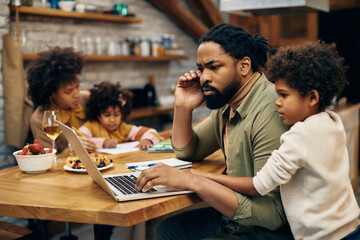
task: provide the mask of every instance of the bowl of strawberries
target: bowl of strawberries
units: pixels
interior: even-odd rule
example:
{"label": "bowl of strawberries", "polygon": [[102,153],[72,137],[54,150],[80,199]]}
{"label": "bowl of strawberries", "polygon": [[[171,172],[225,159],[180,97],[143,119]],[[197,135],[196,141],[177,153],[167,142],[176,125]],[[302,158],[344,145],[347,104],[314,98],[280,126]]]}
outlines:
{"label": "bowl of strawberries", "polygon": [[13,154],[17,162],[20,169],[26,173],[31,173],[36,174],[45,172],[52,167],[57,149],[45,148],[36,138],[33,143],[25,145],[22,150],[15,151]]}

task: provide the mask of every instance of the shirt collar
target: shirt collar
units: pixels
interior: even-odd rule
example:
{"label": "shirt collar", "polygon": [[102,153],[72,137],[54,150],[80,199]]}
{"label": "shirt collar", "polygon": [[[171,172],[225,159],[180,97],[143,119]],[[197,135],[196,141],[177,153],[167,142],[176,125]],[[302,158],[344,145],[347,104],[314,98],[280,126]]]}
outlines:
{"label": "shirt collar", "polygon": [[[247,113],[246,108],[246,103],[247,96],[254,86],[258,81],[258,80],[264,76],[264,74],[260,72],[255,72],[251,77],[236,93],[229,102],[228,104],[227,104],[220,110],[222,115],[226,114],[227,115],[233,110],[238,112],[239,113],[241,117],[245,117]],[[242,109],[244,110],[246,111],[242,111]]]}

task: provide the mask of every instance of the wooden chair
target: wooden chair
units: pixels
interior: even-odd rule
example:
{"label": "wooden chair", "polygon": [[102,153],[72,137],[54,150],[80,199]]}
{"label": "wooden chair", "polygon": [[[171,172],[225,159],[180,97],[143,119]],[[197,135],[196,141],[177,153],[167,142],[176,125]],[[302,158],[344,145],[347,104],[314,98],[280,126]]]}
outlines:
{"label": "wooden chair", "polygon": [[21,239],[31,239],[32,231],[31,231],[28,229],[14,224],[2,221],[0,221],[0,239],[4,240]]}

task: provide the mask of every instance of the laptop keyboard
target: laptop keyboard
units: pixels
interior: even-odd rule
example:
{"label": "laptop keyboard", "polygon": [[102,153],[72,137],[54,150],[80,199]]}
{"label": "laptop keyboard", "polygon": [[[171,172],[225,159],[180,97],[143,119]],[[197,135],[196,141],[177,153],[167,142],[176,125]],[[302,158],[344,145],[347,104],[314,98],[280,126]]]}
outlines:
{"label": "laptop keyboard", "polygon": [[[138,193],[142,193],[135,188],[136,180],[137,182],[137,177],[133,175],[122,175],[124,176],[106,177],[105,180],[111,184],[116,188],[122,193],[125,195],[135,194]],[[157,190],[153,188],[151,188],[151,189],[147,191],[147,193],[152,192],[156,192]]]}

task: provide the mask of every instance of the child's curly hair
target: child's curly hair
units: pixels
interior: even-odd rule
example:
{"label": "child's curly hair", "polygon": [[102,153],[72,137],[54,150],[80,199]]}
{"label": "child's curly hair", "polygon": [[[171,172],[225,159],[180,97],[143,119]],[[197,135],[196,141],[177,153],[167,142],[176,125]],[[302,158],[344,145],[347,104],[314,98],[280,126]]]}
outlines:
{"label": "child's curly hair", "polygon": [[28,93],[35,106],[48,106],[50,103],[50,98],[52,94],[58,90],[60,85],[73,82],[77,80],[76,74],[80,74],[82,70],[84,62],[84,57],[81,53],[75,52],[73,48],[69,47],[65,48],[55,47],[46,51],[40,52],[38,57],[31,62],[27,74],[27,80],[29,84]]}
{"label": "child's curly hair", "polygon": [[297,89],[302,96],[306,96],[313,89],[317,90],[319,94],[319,110],[322,110],[331,105],[332,100],[341,93],[347,83],[345,73],[348,68],[349,67],[344,65],[344,60],[337,52],[335,43],[331,44],[327,44],[321,41],[311,42],[300,45],[294,46],[281,47],[269,60],[267,66],[268,68],[267,75],[270,81],[275,82],[279,79],[285,79],[290,87]]}
{"label": "child's curly hair", "polygon": [[125,120],[130,113],[132,105],[131,101],[134,95],[129,91],[125,89],[122,89],[120,83],[112,83],[108,81],[105,81],[98,84],[95,84],[93,88],[89,90],[91,94],[87,104],[86,113],[88,119],[92,121],[99,121],[98,118],[107,108],[111,106],[120,108],[122,120]]}

